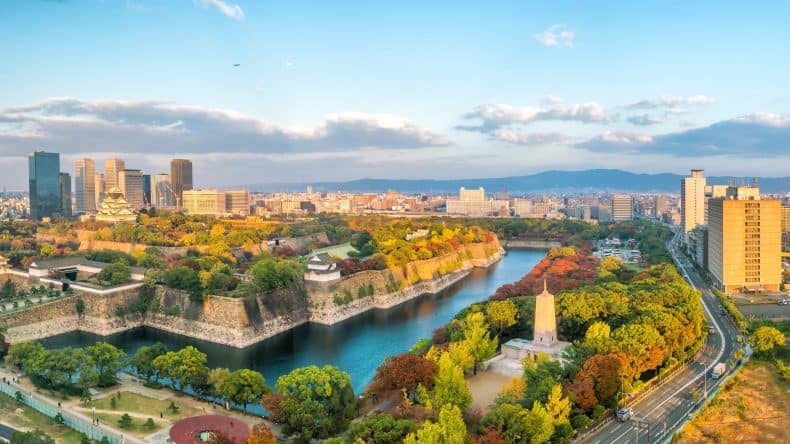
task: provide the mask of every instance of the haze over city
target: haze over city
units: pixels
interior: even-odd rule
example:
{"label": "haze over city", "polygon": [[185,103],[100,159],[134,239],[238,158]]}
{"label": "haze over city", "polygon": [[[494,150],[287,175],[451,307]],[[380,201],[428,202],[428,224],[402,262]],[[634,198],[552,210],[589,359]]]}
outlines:
{"label": "haze over city", "polygon": [[124,157],[130,166],[152,172],[167,171],[171,157],[193,159],[197,187],[237,187],[255,183],[341,181],[363,178],[453,179],[521,175],[552,169],[620,168],[628,171],[685,173],[690,167],[704,168],[713,176],[784,176],[789,159],[790,99],[787,87],[790,31],[786,25],[789,6],[783,2],[709,2],[652,4],[573,2],[346,2],[339,4],[300,1],[272,2],[206,0],[130,1],[6,1],[0,4],[0,51],[5,61],[0,77],[0,186],[23,191],[27,186],[26,153],[36,150],[60,152],[66,166],[81,157]]}

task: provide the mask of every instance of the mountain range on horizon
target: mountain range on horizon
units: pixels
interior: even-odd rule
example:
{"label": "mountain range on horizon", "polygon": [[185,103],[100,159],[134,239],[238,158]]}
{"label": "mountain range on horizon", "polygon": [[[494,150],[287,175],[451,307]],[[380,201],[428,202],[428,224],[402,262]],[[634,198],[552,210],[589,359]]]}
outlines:
{"label": "mountain range on horizon", "polygon": [[[445,194],[457,194],[460,187],[475,188],[483,186],[487,193],[496,193],[505,188],[509,194],[519,194],[543,192],[578,192],[582,191],[637,192],[656,192],[679,193],[681,179],[687,176],[671,173],[659,173],[655,174],[635,173],[614,169],[592,169],[590,170],[568,171],[553,170],[527,175],[495,178],[459,179],[374,179],[366,178],[340,182],[324,182],[262,183],[245,185],[249,190],[255,192],[287,192],[302,191],[309,185],[316,191],[327,192],[334,191],[383,193],[391,189],[407,194],[422,193]],[[782,193],[790,191],[790,177],[756,177],[762,193]],[[730,180],[737,184],[752,184],[752,177],[711,176],[707,178],[709,184],[727,184]]]}

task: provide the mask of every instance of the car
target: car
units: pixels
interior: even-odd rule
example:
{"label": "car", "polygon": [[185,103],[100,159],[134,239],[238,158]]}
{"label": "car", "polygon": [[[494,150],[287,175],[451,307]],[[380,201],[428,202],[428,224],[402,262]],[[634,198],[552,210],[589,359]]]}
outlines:
{"label": "car", "polygon": [[625,422],[629,420],[630,420],[633,415],[633,413],[632,409],[625,407],[618,410],[617,409],[616,416],[617,420],[621,422]]}
{"label": "car", "polygon": [[737,335],[736,338],[736,342],[738,343],[742,343],[743,341],[743,337],[741,335]]}
{"label": "car", "polygon": [[715,330],[713,326],[709,326],[708,331],[711,334],[715,334]]}

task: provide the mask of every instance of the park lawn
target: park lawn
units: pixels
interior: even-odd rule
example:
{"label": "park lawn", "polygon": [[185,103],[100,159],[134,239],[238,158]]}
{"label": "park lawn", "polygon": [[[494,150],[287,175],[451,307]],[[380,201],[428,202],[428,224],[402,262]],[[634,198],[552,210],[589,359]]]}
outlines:
{"label": "park lawn", "polygon": [[[63,425],[58,424],[50,418],[29,407],[19,404],[13,399],[4,394],[0,394],[0,418],[7,424],[14,428],[25,431],[29,429],[39,429],[54,439],[59,444],[79,444],[81,440],[81,434]],[[22,414],[17,414],[17,409],[22,409]]]}
{"label": "park lawn", "polygon": [[103,423],[117,430],[120,430],[140,438],[145,437],[162,429],[167,425],[165,420],[159,420],[151,417],[154,421],[154,427],[150,428],[145,427],[144,424],[148,418],[143,418],[132,416],[132,424],[130,428],[122,429],[119,426],[119,421],[124,413],[122,412],[117,414],[101,413],[96,412],[96,417]]}
{"label": "park lawn", "polygon": [[678,443],[760,442],[790,442],[790,430],[786,427],[788,409],[790,411],[790,384],[781,380],[774,363],[752,358],[746,365],[733,379],[729,380],[712,402],[680,431]]}
{"label": "park lawn", "polygon": [[107,397],[91,401],[87,406],[85,410],[89,410],[94,407],[99,410],[112,410],[120,412],[136,413],[144,415],[148,415],[156,420],[159,418],[160,413],[164,413],[164,418],[176,420],[186,417],[193,416],[198,413],[198,410],[176,400],[172,400],[178,408],[178,413],[173,413],[168,408],[172,399],[164,400],[156,399],[135,393],[126,391],[120,391],[121,399],[116,398],[116,408],[113,409],[111,403],[112,396]]}

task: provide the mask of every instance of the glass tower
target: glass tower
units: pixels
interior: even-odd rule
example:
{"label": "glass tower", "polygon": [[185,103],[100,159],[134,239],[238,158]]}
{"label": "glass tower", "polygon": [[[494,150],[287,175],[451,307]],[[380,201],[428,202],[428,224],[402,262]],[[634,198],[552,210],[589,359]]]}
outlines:
{"label": "glass tower", "polygon": [[29,172],[29,181],[30,213],[31,219],[38,220],[44,217],[51,217],[59,215],[61,205],[60,186],[60,170],[59,153],[37,152],[32,152],[28,154]]}

